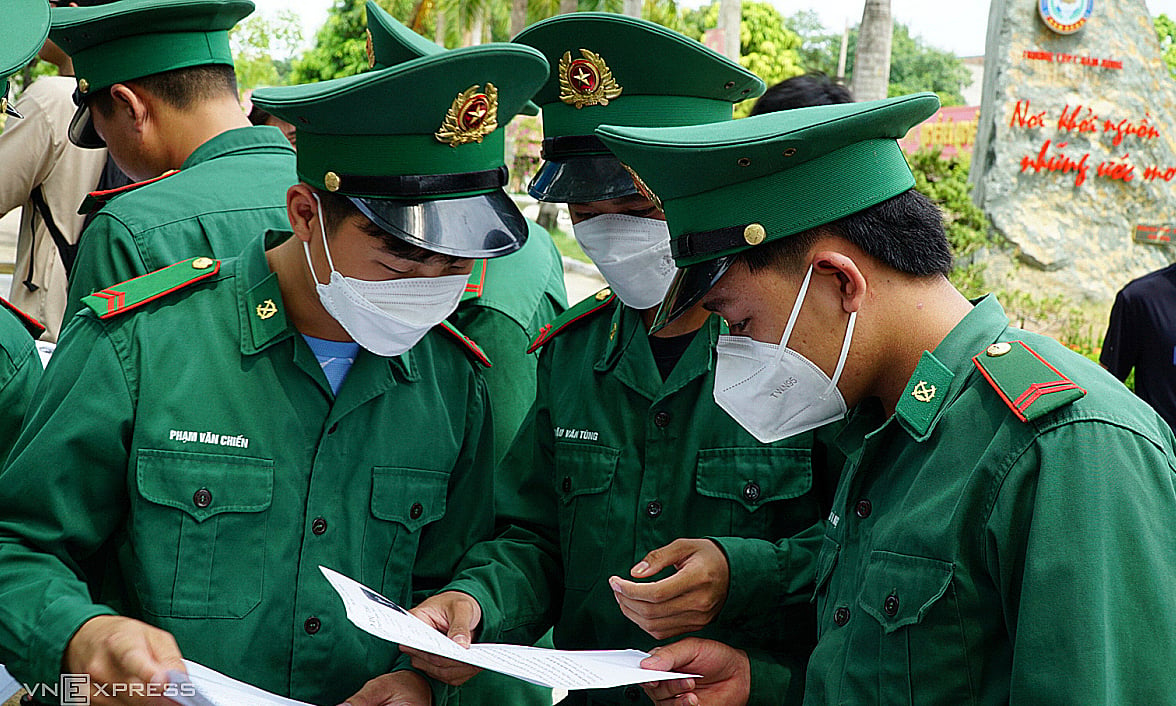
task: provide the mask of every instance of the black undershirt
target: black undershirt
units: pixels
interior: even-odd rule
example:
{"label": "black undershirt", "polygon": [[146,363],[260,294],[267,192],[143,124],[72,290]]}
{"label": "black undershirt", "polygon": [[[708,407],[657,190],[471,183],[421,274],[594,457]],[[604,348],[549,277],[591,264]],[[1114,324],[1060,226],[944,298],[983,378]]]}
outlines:
{"label": "black undershirt", "polygon": [[657,367],[663,381],[666,379],[686,350],[697,333],[697,330],[677,336],[667,337],[648,336],[648,341]]}

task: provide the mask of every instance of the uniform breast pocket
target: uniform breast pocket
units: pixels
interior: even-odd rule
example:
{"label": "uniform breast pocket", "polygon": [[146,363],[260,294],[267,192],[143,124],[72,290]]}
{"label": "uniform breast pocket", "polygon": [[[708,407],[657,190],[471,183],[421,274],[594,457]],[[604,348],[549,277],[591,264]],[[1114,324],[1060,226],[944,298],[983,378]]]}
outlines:
{"label": "uniform breast pocket", "polygon": [[390,597],[405,599],[411,590],[413,568],[416,561],[421,532],[425,526],[445,516],[449,476],[446,471],[399,467],[374,467],[372,473],[371,515],[375,520],[369,523],[364,537],[362,574],[369,585],[379,585],[381,592]]}
{"label": "uniform breast pocket", "polygon": [[[858,608],[881,630],[878,642],[880,701],[889,704],[929,703],[928,699],[941,703],[970,703],[967,657],[957,601],[953,585],[954,567],[951,562],[884,551],[873,551],[865,572]],[[923,697],[918,696],[923,688],[935,689]],[[946,681],[942,675],[957,675]]]}
{"label": "uniform breast pocket", "polygon": [[[727,501],[719,507],[721,515],[713,520],[716,534],[723,534],[721,527],[727,524],[726,534],[734,536],[775,537],[788,537],[816,522],[819,510],[814,503],[797,503],[786,510],[782,501],[792,501],[808,494],[812,487],[811,452],[807,449],[761,447],[744,448],[703,449],[698,452],[695,483],[697,493],[701,496]],[[718,518],[726,517],[725,523]]]}
{"label": "uniform breast pocket", "polygon": [[273,460],[211,454],[140,449],[137,455],[136,476],[137,495],[133,495],[130,517],[133,554],[135,558],[134,585],[143,609],[156,616],[183,618],[239,618],[248,614],[261,600],[265,575],[266,543],[274,474]]}
{"label": "uniform breast pocket", "polygon": [[560,518],[559,522],[566,589],[587,590],[602,579],[601,570],[604,552],[600,549],[610,538],[610,505],[612,486],[619,457],[619,450],[601,446],[564,443],[557,443],[555,449],[555,482],[560,501]]}

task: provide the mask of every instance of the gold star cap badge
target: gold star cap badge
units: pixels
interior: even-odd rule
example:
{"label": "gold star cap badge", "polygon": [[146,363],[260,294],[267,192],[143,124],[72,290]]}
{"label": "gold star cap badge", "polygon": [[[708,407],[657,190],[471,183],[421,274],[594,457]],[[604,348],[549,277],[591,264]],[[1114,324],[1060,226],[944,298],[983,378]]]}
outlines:
{"label": "gold star cap badge", "polygon": [[477,83],[461,93],[455,98],[448,111],[441,127],[435,134],[436,139],[453,147],[472,142],[479,143],[497,128],[498,90],[492,83],[486,83],[484,92]]}
{"label": "gold star cap badge", "polygon": [[620,96],[623,89],[615,80],[606,62],[597,54],[582,47],[579,51],[582,58],[573,59],[570,51],[563,53],[558,69],[560,88],[559,100],[578,109],[588,106],[596,105],[607,106],[610,101]]}

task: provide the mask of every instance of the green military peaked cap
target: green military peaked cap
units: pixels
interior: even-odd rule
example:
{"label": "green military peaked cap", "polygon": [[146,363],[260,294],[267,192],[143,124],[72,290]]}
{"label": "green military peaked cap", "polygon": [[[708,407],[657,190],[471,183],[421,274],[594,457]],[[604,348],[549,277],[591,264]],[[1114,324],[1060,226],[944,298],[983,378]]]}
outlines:
{"label": "green military peaked cap", "polygon": [[[367,55],[370,68],[385,68],[418,58],[448,51],[446,48],[427,39],[403,24],[372,0],[367,0],[366,7],[368,27],[367,34]],[[538,115],[538,106],[528,100],[520,112],[529,115]]]}
{"label": "green military peaked cap", "polygon": [[649,127],[664,127],[730,121],[734,104],[763,94],[764,82],[744,68],[697,41],[656,24],[640,19],[607,13],[576,13],[557,16],[528,27],[511,41],[537,48],[546,56],[553,72],[534,99],[542,108],[544,128],[543,157],[545,161],[529,187],[530,194],[541,201],[586,202],[610,199],[638,192],[630,176],[592,133],[601,124]]}
{"label": "green military peaked cap", "polygon": [[19,113],[9,105],[8,92],[8,77],[20,70],[29,63],[42,47],[47,36],[50,22],[50,9],[47,0],[5,0],[4,5],[0,12],[0,81],[3,81],[3,90],[0,94],[0,112],[20,118]]}
{"label": "green military peaked cap", "polygon": [[234,65],[227,31],[254,10],[252,0],[121,0],[100,6],[54,9],[51,37],[73,60],[78,87],[79,109],[70,127],[70,138],[77,146],[94,148],[106,146],[93,129],[85,97],[93,92],[121,82],[178,69],[213,64]]}
{"label": "green military peaked cap", "polygon": [[513,253],[526,240],[527,224],[502,187],[508,182],[504,158],[504,131],[498,117],[514,115],[547,76],[547,62],[536,50],[511,44],[488,44],[435,54],[353,76],[300,86],[264,88],[253,93],[253,103],[298,127],[297,172],[309,185],[345,196],[382,229],[428,250],[461,257],[491,257]]}
{"label": "green military peaked cap", "polygon": [[659,313],[659,323],[671,320],[692,306],[720,278],[738,254],[760,244],[796,234],[861,211],[913,188],[916,183],[897,140],[936,111],[940,102],[934,94],[922,93],[879,101],[801,108],[756,116],[726,124],[661,129],[603,126],[595,132],[623,163],[631,167],[664,207],[671,234],[671,251],[680,270]]}

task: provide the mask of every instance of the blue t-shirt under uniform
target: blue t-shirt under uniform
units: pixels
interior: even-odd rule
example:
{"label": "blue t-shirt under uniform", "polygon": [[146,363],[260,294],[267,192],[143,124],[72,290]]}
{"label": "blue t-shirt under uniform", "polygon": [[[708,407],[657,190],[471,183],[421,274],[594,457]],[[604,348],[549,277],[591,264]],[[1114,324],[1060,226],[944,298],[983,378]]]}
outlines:
{"label": "blue t-shirt under uniform", "polygon": [[354,342],[331,341],[302,334],[318,361],[325,375],[333,393],[337,395],[339,389],[355,360],[359,350],[359,344]]}

